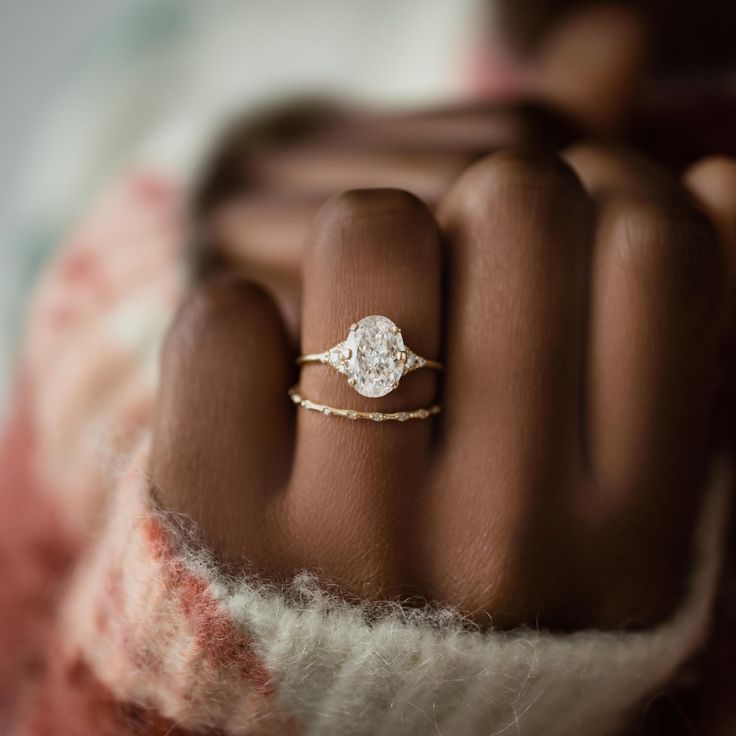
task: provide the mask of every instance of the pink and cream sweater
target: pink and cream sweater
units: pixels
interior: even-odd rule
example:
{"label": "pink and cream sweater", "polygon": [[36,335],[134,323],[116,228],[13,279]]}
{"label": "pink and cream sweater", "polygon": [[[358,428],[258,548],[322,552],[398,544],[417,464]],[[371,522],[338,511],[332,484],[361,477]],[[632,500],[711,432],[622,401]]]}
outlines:
{"label": "pink and cream sweater", "polygon": [[146,474],[149,423],[156,386],[158,345],[183,290],[183,195],[168,177],[149,170],[131,172],[100,202],[46,270],[33,303],[13,400],[0,445],[0,733],[9,736],[290,735],[399,734],[592,736],[618,733],[643,701],[669,682],[705,638],[717,575],[724,498],[716,478],[702,517],[689,592],[669,621],[649,631],[621,634],[585,631],[562,636],[526,629],[509,632],[473,631],[452,611],[419,611],[397,605],[365,608],[327,595],[306,571],[285,589],[252,578],[227,576],[198,542],[195,527],[155,506]]}

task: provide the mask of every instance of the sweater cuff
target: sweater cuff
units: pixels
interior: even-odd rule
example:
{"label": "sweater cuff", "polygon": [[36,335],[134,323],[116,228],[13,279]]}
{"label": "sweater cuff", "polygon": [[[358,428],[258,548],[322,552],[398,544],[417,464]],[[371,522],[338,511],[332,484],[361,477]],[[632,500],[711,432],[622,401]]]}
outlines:
{"label": "sweater cuff", "polygon": [[[270,586],[253,576],[228,577],[196,543],[187,524],[157,507],[144,471],[147,449],[142,448],[119,483],[106,528],[97,547],[80,570],[63,614],[60,657],[67,673],[85,671],[85,678],[104,690],[114,712],[174,725],[183,733],[264,734],[479,734],[500,733],[560,735],[615,733],[645,697],[667,682],[704,639],[716,582],[725,507],[725,476],[713,482],[698,531],[695,567],[686,599],[667,622],[647,631],[556,634],[525,629],[508,632],[474,631],[452,611],[407,609],[399,605],[357,606],[323,592],[311,575],[299,575],[288,588]],[[110,733],[128,734],[121,722]],[[103,733],[97,713],[95,734]]]}

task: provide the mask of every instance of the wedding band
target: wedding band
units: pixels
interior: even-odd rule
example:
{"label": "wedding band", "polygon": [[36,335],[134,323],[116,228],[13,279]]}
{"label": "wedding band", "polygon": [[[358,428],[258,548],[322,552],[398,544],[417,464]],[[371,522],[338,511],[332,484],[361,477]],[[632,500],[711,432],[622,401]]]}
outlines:
{"label": "wedding band", "polygon": [[441,407],[436,404],[429,407],[407,411],[389,412],[367,412],[333,407],[315,402],[305,398],[298,393],[298,387],[294,386],[289,391],[289,395],[293,403],[302,408],[319,412],[326,416],[334,416],[343,417],[353,420],[363,419],[377,422],[388,421],[396,421],[403,422],[415,419],[426,419],[441,413]]}
{"label": "wedding band", "polygon": [[406,346],[400,329],[390,318],[380,315],[370,315],[349,326],[348,338],[324,352],[301,355],[297,360],[298,364],[320,363],[325,364],[347,376],[348,383],[361,395],[371,398],[377,398],[385,395],[397,388],[402,377],[408,373],[421,368],[444,369],[440,362],[420,356]]}

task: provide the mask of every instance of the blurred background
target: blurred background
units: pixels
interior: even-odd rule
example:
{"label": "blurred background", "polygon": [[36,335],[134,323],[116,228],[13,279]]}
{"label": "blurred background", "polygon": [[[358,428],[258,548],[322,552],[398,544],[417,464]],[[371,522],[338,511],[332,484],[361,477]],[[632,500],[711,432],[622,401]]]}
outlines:
{"label": "blurred background", "polygon": [[0,397],[7,381],[15,325],[20,315],[21,297],[25,290],[21,272],[25,272],[27,279],[33,277],[30,263],[37,258],[28,254],[28,264],[22,263],[18,241],[18,192],[24,163],[28,160],[34,135],[43,127],[43,120],[53,106],[60,84],[69,82],[91,41],[100,30],[109,26],[114,18],[135,4],[138,0],[66,0],[60,3],[55,0],[30,0],[20,3],[13,0],[1,0],[0,5],[0,190]]}
{"label": "blurred background", "polygon": [[[729,0],[610,2],[567,0],[239,0],[0,0],[0,400],[6,394],[14,351],[31,285],[44,261],[98,192],[132,161],[163,168],[186,184],[193,179],[218,130],[236,113],[254,111],[287,99],[308,95],[337,99],[347,104],[392,109],[455,104],[531,94],[575,117],[587,130],[604,135],[621,134],[633,94],[641,92],[645,72],[649,92],[640,99],[636,139],[656,152],[665,145],[681,164],[708,148],[722,152],[735,145],[734,121],[736,3]],[[621,13],[589,13],[590,9],[625,10],[638,21],[621,23]],[[701,133],[693,134],[694,117]]]}
{"label": "blurred background", "polygon": [[479,2],[472,0],[382,0],[348,3],[337,0],[310,3],[276,0],[5,0],[0,3],[0,161],[0,396],[4,395],[29,287],[50,250],[61,240],[91,197],[128,161],[144,159],[187,176],[215,131],[235,111],[306,92],[376,103],[422,104],[444,96],[451,88],[462,59],[463,44]]}

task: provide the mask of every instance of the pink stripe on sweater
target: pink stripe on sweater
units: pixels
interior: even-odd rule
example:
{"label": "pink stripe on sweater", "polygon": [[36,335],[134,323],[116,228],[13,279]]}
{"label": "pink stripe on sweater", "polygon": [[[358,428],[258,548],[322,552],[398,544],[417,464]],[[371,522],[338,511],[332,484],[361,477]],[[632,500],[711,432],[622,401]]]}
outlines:
{"label": "pink stripe on sweater", "polygon": [[50,497],[40,487],[34,470],[35,452],[35,431],[30,418],[30,391],[23,385],[15,393],[15,403],[0,443],[0,578],[0,710],[0,732],[23,705],[26,693],[43,671],[46,648],[50,642],[52,622],[58,600],[79,546],[64,527]]}

